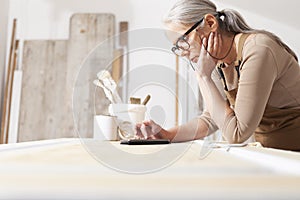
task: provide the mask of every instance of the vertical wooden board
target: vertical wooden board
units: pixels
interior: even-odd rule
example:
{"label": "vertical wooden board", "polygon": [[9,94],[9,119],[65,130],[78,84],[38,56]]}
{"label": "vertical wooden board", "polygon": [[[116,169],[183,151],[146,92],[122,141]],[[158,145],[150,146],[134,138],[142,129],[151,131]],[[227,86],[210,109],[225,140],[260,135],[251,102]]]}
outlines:
{"label": "vertical wooden board", "polygon": [[[77,136],[74,133],[75,128],[73,118],[73,114],[75,115],[80,123],[76,124],[81,131],[80,137],[91,137],[93,125],[93,114],[106,114],[106,110],[109,103],[100,89],[95,90],[95,86],[91,83],[96,77],[97,72],[107,68],[111,69],[110,65],[113,59],[114,40],[110,40],[106,42],[94,51],[91,56],[85,63],[82,68],[81,65],[90,52],[100,43],[113,36],[115,32],[114,27],[115,25],[114,16],[110,14],[77,14],[72,17],[70,27],[70,39],[67,41],[26,41],[24,45],[23,56],[23,73],[18,135],[18,141],[23,141],[47,139]],[[73,105],[77,106],[79,113],[73,113]],[[73,92],[76,91],[77,97],[73,100]]]}
{"label": "vertical wooden board", "polygon": [[120,46],[128,46],[128,22],[124,21],[122,23],[121,21],[119,25],[120,33],[120,37],[119,42]]}
{"label": "vertical wooden board", "polygon": [[[116,49],[114,52],[114,60],[112,64],[112,77],[116,83],[118,83],[120,79],[122,74],[123,64],[123,49]],[[119,89],[121,89],[120,87]]]}
{"label": "vertical wooden board", "polygon": [[3,144],[7,143],[9,127],[9,114],[10,106],[9,106],[11,99],[10,99],[12,80],[13,82],[13,72],[14,74],[13,63],[14,57],[16,56],[14,51],[16,50],[15,48],[16,38],[17,24],[17,20],[15,19],[14,18],[13,23],[10,48],[9,55],[7,70],[7,73],[4,69],[4,73],[6,73],[4,97],[3,100],[1,118],[1,128],[0,139],[0,143]]}
{"label": "vertical wooden board", "polygon": [[[96,89],[92,83],[97,77],[96,75],[100,70],[107,69],[111,72],[111,62],[113,61],[114,39],[106,40],[109,38],[113,37],[115,33],[115,17],[111,14],[76,14],[71,17],[70,38],[68,47],[67,84],[67,102],[66,113],[68,113],[70,117],[66,118],[67,131],[74,131],[74,122],[80,137],[92,137],[93,127],[93,114],[107,114],[107,108],[109,103],[101,89]],[[72,114],[74,114],[75,120],[73,123]],[[76,95],[72,95],[74,91]],[[89,56],[88,60],[85,59]]]}
{"label": "vertical wooden board", "polygon": [[127,75],[122,78],[122,80],[119,85],[122,87],[118,89],[121,91],[122,91],[122,95],[123,99],[128,99],[128,89],[129,75],[128,77],[129,67],[129,56],[127,51],[129,50],[128,47],[128,42],[129,44],[128,37],[128,32],[129,24],[127,21],[123,21],[119,23],[119,44],[122,48],[123,49],[122,64],[122,74],[127,74]]}
{"label": "vertical wooden board", "polygon": [[20,107],[19,129],[18,140],[19,142],[23,141],[48,139],[71,136],[67,133],[61,131],[64,125],[62,122],[65,117],[63,111],[64,106],[65,92],[66,76],[67,41],[28,41],[24,42],[23,69],[22,89]]}
{"label": "vertical wooden board", "polygon": [[118,90],[117,90],[121,97],[123,96],[121,96],[123,89],[122,80],[123,68],[124,64],[123,66],[124,61],[123,63],[124,52],[123,49],[115,49],[114,52],[114,60],[112,64],[112,77],[118,85]]}

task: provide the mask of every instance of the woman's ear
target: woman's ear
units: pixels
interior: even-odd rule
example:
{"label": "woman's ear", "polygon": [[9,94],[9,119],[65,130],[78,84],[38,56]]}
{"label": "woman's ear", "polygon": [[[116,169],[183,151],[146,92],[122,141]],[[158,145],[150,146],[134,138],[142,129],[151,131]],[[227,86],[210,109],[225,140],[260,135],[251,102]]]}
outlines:
{"label": "woman's ear", "polygon": [[204,17],[205,27],[206,28],[213,32],[217,30],[219,25],[218,22],[218,21],[214,15],[210,14],[206,14]]}

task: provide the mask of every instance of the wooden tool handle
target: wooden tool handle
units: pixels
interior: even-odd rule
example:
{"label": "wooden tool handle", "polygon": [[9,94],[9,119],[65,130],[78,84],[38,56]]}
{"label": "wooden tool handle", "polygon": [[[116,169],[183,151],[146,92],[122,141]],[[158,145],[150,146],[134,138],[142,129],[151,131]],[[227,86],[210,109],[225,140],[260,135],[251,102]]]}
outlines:
{"label": "wooden tool handle", "polygon": [[144,100],[142,104],[145,105],[147,104],[151,97],[152,96],[148,95],[147,96]]}

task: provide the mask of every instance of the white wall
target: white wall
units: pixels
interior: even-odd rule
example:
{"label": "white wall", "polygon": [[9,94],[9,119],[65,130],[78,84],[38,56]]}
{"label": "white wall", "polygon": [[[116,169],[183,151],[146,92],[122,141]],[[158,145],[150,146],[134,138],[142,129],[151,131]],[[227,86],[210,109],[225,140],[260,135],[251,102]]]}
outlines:
{"label": "white wall", "polygon": [[[60,39],[68,37],[68,20],[72,13],[77,12],[108,12],[115,13],[118,21],[125,20],[130,22],[130,29],[134,29],[152,27],[163,27],[161,21],[162,17],[165,13],[177,0],[10,0],[10,18],[16,17],[20,20],[19,29],[20,38],[29,39]],[[254,27],[269,30],[277,34],[292,47],[298,52],[300,52],[300,40],[297,39],[299,34],[300,25],[297,14],[298,10],[300,4],[298,0],[294,0],[276,1],[276,3],[272,0],[245,0],[241,1],[233,0],[214,0],[219,9],[228,8],[232,8],[238,10],[245,18],[250,25]],[[5,3],[9,0],[2,0],[4,6],[1,5],[1,9],[5,14]]]}
{"label": "white wall", "polygon": [[130,21],[130,29],[134,29],[150,27],[162,27],[161,21],[163,12],[169,8],[175,0],[162,1],[160,0],[87,0],[11,0],[11,5],[10,16],[19,18],[20,22],[20,37],[26,39],[59,39],[68,38],[68,29],[69,19],[72,14],[76,12],[86,12],[90,13],[99,12],[104,12],[113,13],[116,15],[117,21]]}
{"label": "white wall", "polygon": [[[68,39],[69,19],[72,14],[76,12],[86,12],[90,13],[99,12],[115,13],[117,21],[129,21],[130,26],[130,30],[145,28],[162,28],[163,26],[161,21],[164,14],[177,0],[10,0],[10,18],[17,17],[19,20],[19,28],[18,37],[21,39]],[[220,10],[223,8],[232,8],[238,10],[252,27],[265,29],[273,32],[278,35],[294,49],[299,56],[300,48],[299,32],[300,24],[296,15],[299,4],[297,0],[274,1],[274,0],[214,0]],[[160,97],[152,102],[153,105],[160,103],[168,105],[167,115],[168,121],[166,124],[167,127],[174,125],[174,101],[169,98],[171,96],[163,96],[161,91],[151,91],[153,98]],[[141,62],[144,58],[132,59],[132,68],[137,63]],[[146,95],[145,91],[137,91],[136,95],[143,97]],[[168,66],[175,68],[174,64],[174,60],[170,60]],[[161,56],[156,57],[152,57],[152,60],[162,60]],[[166,78],[174,79],[174,75]],[[191,75],[187,74],[183,75],[187,77]]]}
{"label": "white wall", "polygon": [[4,95],[5,76],[6,56],[7,41],[7,37],[8,27],[7,29],[9,10],[9,0],[1,0],[0,15],[0,98],[0,110],[2,114],[2,103]]}
{"label": "white wall", "polygon": [[241,13],[250,26],[257,29],[264,29],[272,32],[276,34],[294,50],[299,57],[300,54],[300,42],[299,38],[300,32],[300,27],[299,18],[297,14],[299,13],[300,1],[296,0],[275,1],[273,0],[244,0],[240,1],[234,0],[214,0],[218,6],[219,10],[226,8],[234,9]]}

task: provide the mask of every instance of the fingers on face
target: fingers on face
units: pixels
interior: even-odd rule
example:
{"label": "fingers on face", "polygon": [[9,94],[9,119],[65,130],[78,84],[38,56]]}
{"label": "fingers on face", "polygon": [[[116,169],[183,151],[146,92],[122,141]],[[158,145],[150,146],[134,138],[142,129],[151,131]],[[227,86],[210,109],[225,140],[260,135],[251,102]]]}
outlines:
{"label": "fingers on face", "polygon": [[[207,43],[207,39],[205,36],[202,40],[202,50],[204,50],[206,51]],[[202,51],[202,52],[203,52],[204,51]]]}
{"label": "fingers on face", "polygon": [[212,54],[214,51],[214,34],[212,31],[209,36],[208,43],[207,51]]}
{"label": "fingers on face", "polygon": [[202,49],[206,49],[207,50],[202,52],[205,53],[207,53],[207,56],[209,56],[209,54],[217,57],[220,54],[221,50],[219,47],[223,45],[222,44],[221,35],[219,33],[211,32],[208,37],[209,38],[204,37],[202,40]]}
{"label": "fingers on face", "polygon": [[218,34],[216,33],[214,33],[214,44],[212,45],[214,45],[213,49],[214,49],[215,56],[219,55],[218,54],[219,47],[218,49],[219,43]]}
{"label": "fingers on face", "polygon": [[210,33],[209,39],[208,44],[209,42],[208,51],[209,53],[214,56],[218,56],[220,52],[220,48],[219,48],[220,46],[221,38],[219,33],[211,32],[213,33]]}
{"label": "fingers on face", "polygon": [[217,49],[218,48],[217,53],[219,56],[221,52],[221,48],[220,48],[222,45],[222,40],[221,35],[219,32],[217,35],[218,45]]}

